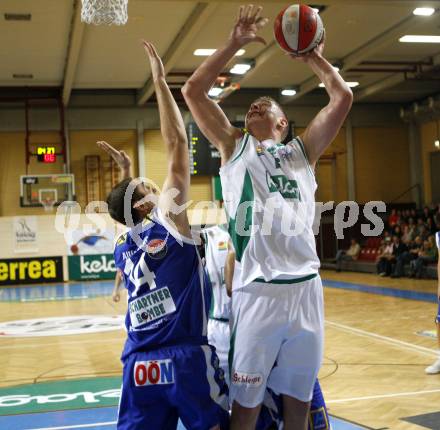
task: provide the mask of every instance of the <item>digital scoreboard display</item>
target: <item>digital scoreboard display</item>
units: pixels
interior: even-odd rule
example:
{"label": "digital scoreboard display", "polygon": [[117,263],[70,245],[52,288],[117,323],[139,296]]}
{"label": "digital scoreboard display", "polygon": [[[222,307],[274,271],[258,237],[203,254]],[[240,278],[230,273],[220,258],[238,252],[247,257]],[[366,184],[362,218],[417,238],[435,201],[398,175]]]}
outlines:
{"label": "digital scoreboard display", "polygon": [[37,159],[39,162],[48,163],[54,163],[56,162],[56,158],[55,147],[42,146],[38,146],[40,147],[37,147]]}
{"label": "digital scoreboard display", "polygon": [[221,163],[220,154],[218,150],[205,138],[195,123],[190,123],[187,128],[187,132],[189,145],[190,170],[192,175],[196,175],[201,176],[201,175],[210,176],[218,175]]}

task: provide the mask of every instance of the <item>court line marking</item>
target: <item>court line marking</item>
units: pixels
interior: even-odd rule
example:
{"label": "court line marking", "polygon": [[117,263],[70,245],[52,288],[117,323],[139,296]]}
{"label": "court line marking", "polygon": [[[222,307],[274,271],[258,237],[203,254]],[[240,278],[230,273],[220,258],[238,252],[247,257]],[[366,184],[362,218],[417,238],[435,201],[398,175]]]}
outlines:
{"label": "court line marking", "polygon": [[359,336],[373,338],[386,343],[406,349],[408,349],[418,353],[432,357],[438,357],[439,351],[434,349],[424,347],[403,341],[386,336],[381,335],[338,323],[327,320],[324,322],[331,327],[334,327],[352,333],[359,335]]}
{"label": "court line marking", "polygon": [[[39,338],[37,343],[33,344],[15,345],[6,345],[0,346],[0,349],[12,349],[33,348],[37,348],[40,346],[58,346],[61,344],[62,346],[67,345],[81,344],[92,343],[108,343],[112,341],[120,340],[123,344],[124,338],[114,337],[109,339],[83,340],[77,340],[67,341],[63,340],[59,342],[46,343],[40,342]],[[0,340],[4,339],[5,340],[11,340],[13,337],[4,337],[0,339]],[[36,337],[34,338],[27,337],[19,339],[27,339],[28,340],[33,339],[37,339]],[[13,339],[18,339],[14,337]]]}
{"label": "court line marking", "polygon": [[356,397],[343,399],[329,400],[325,403],[331,404],[342,403],[354,401],[367,400],[398,397],[411,396],[423,394],[440,393],[440,389],[436,389],[434,390],[430,390],[410,392],[394,393],[390,394],[376,395],[372,396]]}
{"label": "court line marking", "polygon": [[89,424],[81,424],[68,426],[54,427],[37,428],[29,429],[23,429],[26,430],[63,430],[70,429],[89,428],[103,426],[108,426],[117,424],[117,421],[112,421],[110,422],[93,423]]}

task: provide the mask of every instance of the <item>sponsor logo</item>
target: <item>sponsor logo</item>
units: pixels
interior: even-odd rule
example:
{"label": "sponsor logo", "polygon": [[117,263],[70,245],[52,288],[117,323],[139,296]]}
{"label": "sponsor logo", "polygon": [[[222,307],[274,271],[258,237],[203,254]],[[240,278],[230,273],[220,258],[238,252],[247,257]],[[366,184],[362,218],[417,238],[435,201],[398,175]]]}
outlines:
{"label": "sponsor logo", "polygon": [[[117,406],[119,401],[121,390],[121,376],[116,377],[94,378],[88,378],[73,380],[69,379],[52,382],[39,382],[34,384],[0,388],[0,416],[35,413],[66,410],[76,410],[86,408],[107,406],[108,407]],[[1,429],[9,428],[3,418]]]}
{"label": "sponsor logo", "polygon": [[296,180],[289,179],[284,175],[277,175],[271,176],[268,172],[266,175],[267,184],[270,192],[278,192],[286,199],[291,199],[300,200],[300,194],[298,186]]}
{"label": "sponsor logo", "polygon": [[69,274],[69,279],[72,280],[113,279],[116,272],[115,262],[112,254],[105,254],[101,255],[90,255],[68,256]]}
{"label": "sponsor logo", "polygon": [[86,260],[85,256],[80,256],[80,267],[81,273],[91,274],[92,273],[99,273],[103,271],[106,272],[116,272],[115,263],[113,259],[107,259],[107,255],[103,255],[97,260],[90,260],[92,259]]}
{"label": "sponsor logo", "polygon": [[171,358],[162,360],[140,361],[135,363],[134,370],[134,377],[135,385],[139,386],[165,385],[174,383],[174,368]]}
{"label": "sponsor logo", "polygon": [[310,413],[310,429],[313,430],[328,430],[329,428],[329,423],[327,418],[327,414],[324,407],[315,410],[311,410]]}
{"label": "sponsor logo", "polygon": [[38,257],[32,258],[10,259],[0,260],[0,285],[27,284],[38,283],[42,281],[57,282],[63,282],[62,257]]}
{"label": "sponsor logo", "polygon": [[127,233],[125,233],[121,235],[117,240],[116,245],[118,246],[125,243],[127,238]]}
{"label": "sponsor logo", "polygon": [[144,295],[134,300],[129,303],[129,310],[132,327],[136,328],[143,324],[157,320],[176,311],[176,307],[168,287],[164,287]]}
{"label": "sponsor logo", "polygon": [[122,253],[122,257],[124,261],[130,258],[135,252],[136,251],[126,251]]}
{"label": "sponsor logo", "polygon": [[18,243],[22,243],[35,242],[36,238],[36,232],[31,229],[27,223],[26,219],[24,218],[20,218],[17,222],[17,228],[15,232],[16,242]]}
{"label": "sponsor logo", "polygon": [[111,316],[101,315],[83,315],[85,316],[63,317],[53,317],[41,319],[20,320],[8,321],[0,323],[0,338],[11,337],[33,337],[52,336],[71,335],[111,331],[123,328],[124,320],[124,315]]}
{"label": "sponsor logo", "polygon": [[251,387],[256,387],[260,386],[263,382],[263,378],[261,374],[258,373],[252,374],[245,373],[237,371],[233,373],[232,378],[232,383],[235,385],[245,385]]}
{"label": "sponsor logo", "polygon": [[228,246],[227,242],[223,241],[220,241],[218,244],[218,250],[227,250]]}
{"label": "sponsor logo", "polygon": [[146,250],[150,258],[155,259],[160,259],[164,258],[167,252],[167,246],[166,239],[152,239],[147,243]]}

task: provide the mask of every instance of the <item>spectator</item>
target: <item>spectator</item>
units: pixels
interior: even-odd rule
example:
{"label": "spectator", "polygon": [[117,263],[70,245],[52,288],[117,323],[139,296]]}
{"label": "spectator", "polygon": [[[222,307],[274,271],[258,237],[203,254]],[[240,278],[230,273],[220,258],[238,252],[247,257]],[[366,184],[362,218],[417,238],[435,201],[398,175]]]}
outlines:
{"label": "spectator", "polygon": [[408,245],[413,241],[414,237],[414,227],[409,225],[404,225],[403,229],[402,240],[406,245]]}
{"label": "spectator", "polygon": [[396,225],[393,230],[393,236],[398,236],[400,238],[402,235],[402,231],[400,225]]}
{"label": "spectator", "polygon": [[377,258],[376,262],[377,273],[381,276],[386,276],[390,275],[391,271],[391,265],[393,258],[393,244],[389,236],[385,240],[380,253]]}
{"label": "spectator", "polygon": [[425,206],[423,209],[423,213],[421,218],[422,218],[425,223],[429,220],[428,219],[432,218],[432,216],[429,207]]}
{"label": "spectator", "polygon": [[426,223],[428,232],[431,235],[435,235],[436,231],[437,231],[437,227],[435,223],[434,224],[434,220],[431,216],[430,218],[428,218]]}
{"label": "spectator", "polygon": [[423,247],[418,253],[417,258],[410,262],[410,277],[415,277],[419,279],[422,277],[423,270],[426,265],[437,261],[437,248],[428,240],[423,241]]}
{"label": "spectator", "polygon": [[342,261],[354,261],[358,259],[361,248],[359,244],[356,240],[357,239],[351,239],[351,243],[349,249],[345,251],[346,250],[338,250],[337,254],[336,255],[336,271],[340,273],[341,269]]}
{"label": "spectator", "polygon": [[396,262],[395,266],[394,271],[391,277],[396,278],[402,277],[404,274],[404,266],[412,261],[418,257],[418,253],[422,250],[423,246],[423,241],[418,235],[413,242],[412,240],[408,245],[406,250],[402,252],[399,256],[396,257]]}
{"label": "spectator", "polygon": [[397,224],[399,220],[399,215],[398,217],[396,209],[392,209],[390,216],[388,218],[388,225],[391,229],[392,228]]}

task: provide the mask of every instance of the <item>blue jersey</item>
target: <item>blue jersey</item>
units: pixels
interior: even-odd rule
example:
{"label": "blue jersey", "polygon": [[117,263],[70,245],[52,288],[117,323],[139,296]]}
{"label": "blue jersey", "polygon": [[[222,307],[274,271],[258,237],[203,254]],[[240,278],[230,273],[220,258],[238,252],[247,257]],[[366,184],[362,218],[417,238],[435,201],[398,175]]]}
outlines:
{"label": "blue jersey", "polygon": [[140,223],[118,239],[114,253],[116,267],[123,273],[124,284],[128,291],[128,308],[125,322],[128,336],[122,356],[123,360],[132,352],[152,350],[158,348],[176,345],[201,345],[207,343],[207,320],[210,301],[210,293],[206,286],[204,271],[194,241],[180,237],[178,241],[171,233],[173,229],[155,212],[152,221]]}

